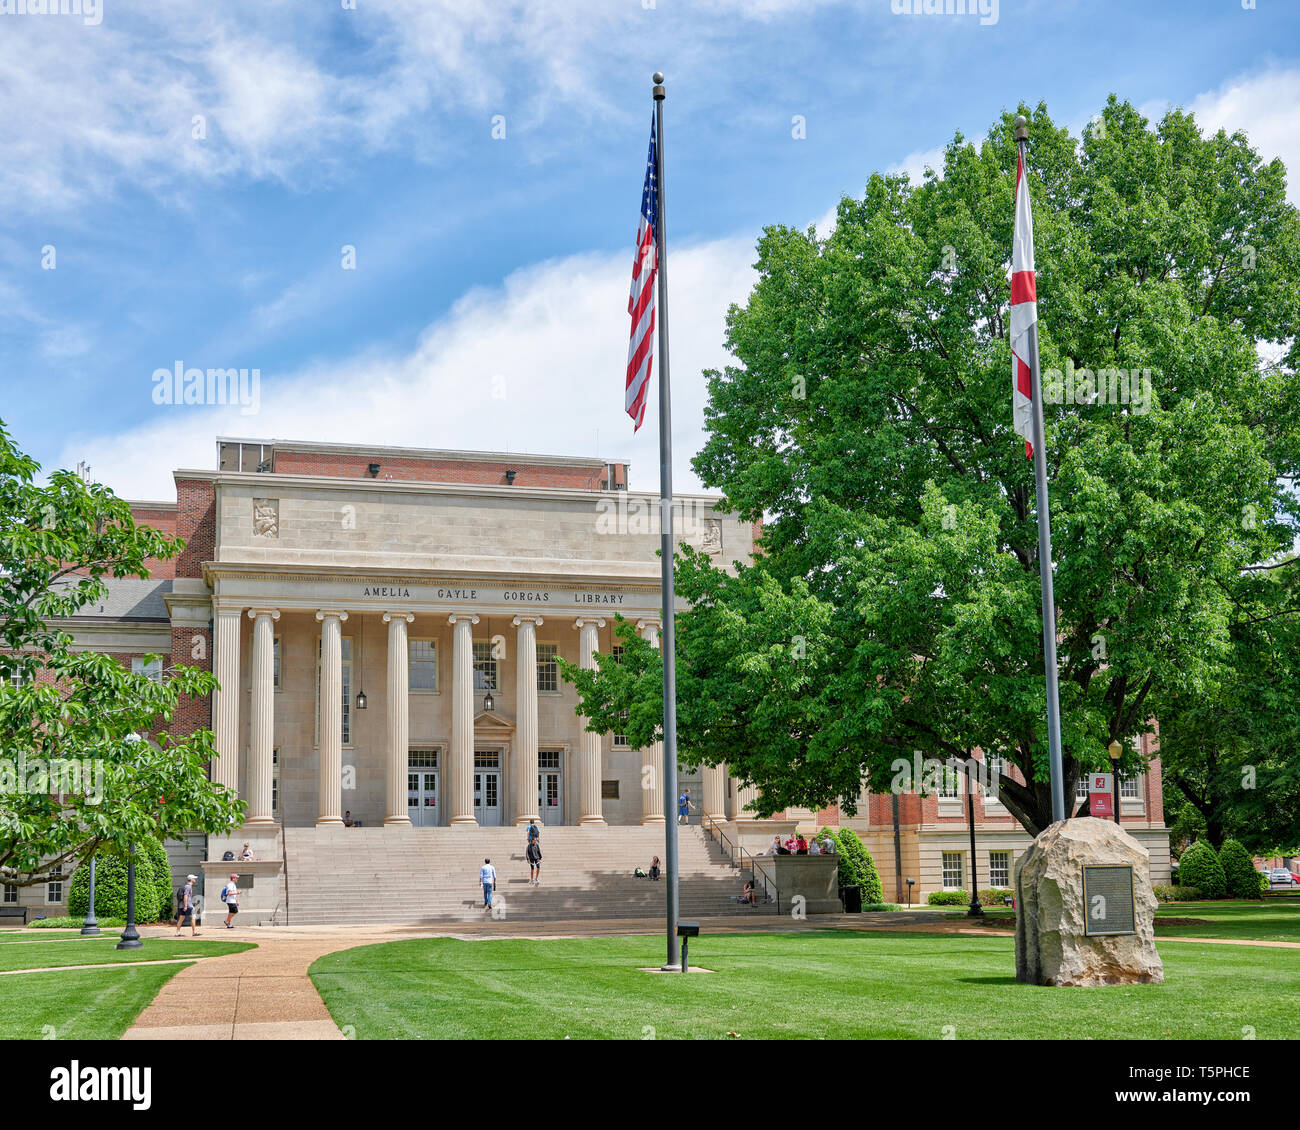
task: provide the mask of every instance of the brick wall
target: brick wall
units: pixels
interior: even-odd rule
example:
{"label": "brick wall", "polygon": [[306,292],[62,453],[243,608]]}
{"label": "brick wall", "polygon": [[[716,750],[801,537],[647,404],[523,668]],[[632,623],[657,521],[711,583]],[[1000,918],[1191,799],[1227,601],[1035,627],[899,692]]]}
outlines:
{"label": "brick wall", "polygon": [[211,481],[178,479],[176,483],[177,499],[174,534],[186,540],[186,547],[173,563],[175,577],[201,578],[201,566],[204,561],[212,561],[215,555],[215,486]]}
{"label": "brick wall", "polygon": [[[506,472],[513,469],[516,473],[514,485],[522,486],[594,490],[607,488],[607,468],[584,465],[536,465],[525,462],[412,458],[391,458],[314,452],[276,451],[274,458],[274,473],[309,475],[344,478],[370,478],[368,467],[371,462],[379,462],[378,480],[507,485]],[[615,464],[615,485],[626,485],[625,465]]]}
{"label": "brick wall", "polygon": [[[172,536],[176,535],[177,511],[170,507],[165,508],[131,505],[131,511],[134,519],[138,525],[146,526]],[[161,560],[156,558],[147,558],[146,564],[152,577],[160,579],[174,579],[176,559]]]}

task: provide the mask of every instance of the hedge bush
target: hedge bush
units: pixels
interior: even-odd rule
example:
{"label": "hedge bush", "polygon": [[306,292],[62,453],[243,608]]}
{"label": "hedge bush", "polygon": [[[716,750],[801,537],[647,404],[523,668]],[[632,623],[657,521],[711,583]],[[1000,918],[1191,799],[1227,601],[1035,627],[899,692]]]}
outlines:
{"label": "hedge bush", "polygon": [[1225,878],[1226,893],[1230,898],[1255,899],[1260,897],[1259,873],[1255,869],[1252,858],[1239,841],[1229,838],[1224,843],[1219,853],[1219,859]]}
{"label": "hedge bush", "polygon": [[880,902],[882,903],[864,903],[861,909],[865,912],[888,912],[897,911],[903,909],[899,904]]}
{"label": "hedge bush", "polygon": [[1179,888],[1190,886],[1197,888],[1201,897],[1207,899],[1223,899],[1226,893],[1226,880],[1223,867],[1212,845],[1203,840],[1198,840],[1184,852],[1179,862]]}
{"label": "hedge bush", "polygon": [[[170,873],[162,844],[156,840],[146,840],[136,846],[135,919],[137,923],[150,923],[172,915],[174,897],[170,889]],[[96,858],[96,917],[126,918],[127,909],[127,860],[123,857],[100,854]],[[87,862],[79,866],[72,876],[68,899],[68,912],[74,918],[84,919],[88,909],[89,895],[89,866]],[[167,891],[165,904],[161,899],[163,889]],[[159,867],[165,879],[160,880]]]}
{"label": "hedge bush", "polygon": [[1153,891],[1158,900],[1162,902],[1177,901],[1193,901],[1201,898],[1201,893],[1198,888],[1187,885],[1165,885],[1161,884],[1153,886]]}
{"label": "hedge bush", "polygon": [[826,826],[818,837],[829,835],[836,844],[838,863],[838,881],[841,886],[859,886],[863,903],[880,903],[883,899],[883,886],[871,855],[867,852],[859,837],[849,828],[840,828],[837,833]]}
{"label": "hedge bush", "polygon": [[969,893],[961,890],[932,891],[928,897],[928,904],[938,906],[961,906],[968,905],[970,901]]}
{"label": "hedge bush", "polygon": [[[79,918],[64,916],[36,920],[28,923],[27,929],[79,928],[84,925],[84,916]],[[98,926],[102,929],[112,929],[121,928],[126,925],[125,919],[101,916],[98,912],[98,870],[97,872],[97,908],[96,919]]]}
{"label": "hedge bush", "polygon": [[977,894],[982,905],[1003,905],[1003,899],[1009,897],[1014,898],[1015,892],[1010,888],[992,888],[988,889],[981,889]]}

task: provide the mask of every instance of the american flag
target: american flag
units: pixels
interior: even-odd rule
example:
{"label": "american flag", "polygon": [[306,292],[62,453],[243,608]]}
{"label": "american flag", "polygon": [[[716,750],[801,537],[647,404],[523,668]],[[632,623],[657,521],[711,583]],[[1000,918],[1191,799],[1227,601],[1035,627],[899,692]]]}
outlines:
{"label": "american flag", "polygon": [[625,401],[626,411],[634,421],[634,431],[639,429],[643,421],[653,362],[656,304],[657,249],[656,234],[658,223],[659,201],[656,173],[657,157],[657,142],[655,120],[652,114],[650,142],[628,306],[631,322],[626,379]]}
{"label": "american flag", "polygon": [[1036,323],[1036,285],[1031,208],[1022,155],[1018,161],[1016,188],[1010,311],[1010,340],[1012,357],[1013,395],[1013,416],[1015,431],[1024,438],[1027,458],[1032,456],[1033,421],[1032,375],[1028,357],[1029,331]]}

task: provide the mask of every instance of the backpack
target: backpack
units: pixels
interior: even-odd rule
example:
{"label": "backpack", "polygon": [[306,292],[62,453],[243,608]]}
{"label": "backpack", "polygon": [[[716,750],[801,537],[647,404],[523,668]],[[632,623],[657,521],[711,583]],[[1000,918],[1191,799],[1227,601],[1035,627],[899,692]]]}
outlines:
{"label": "backpack", "polygon": [[638,866],[634,871],[634,877],[641,878],[647,878],[648,874],[646,870]]}
{"label": "backpack", "polygon": [[235,858],[233,851],[227,851],[223,853],[222,860],[224,862],[233,861]]}
{"label": "backpack", "polygon": [[175,891],[176,899],[176,905],[178,912],[184,909],[185,893],[185,886],[183,885]]}

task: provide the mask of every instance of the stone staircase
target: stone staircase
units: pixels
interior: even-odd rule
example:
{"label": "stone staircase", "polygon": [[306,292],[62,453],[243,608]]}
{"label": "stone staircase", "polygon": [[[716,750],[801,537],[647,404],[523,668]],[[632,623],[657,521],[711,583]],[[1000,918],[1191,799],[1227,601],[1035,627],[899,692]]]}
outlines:
{"label": "stone staircase", "polygon": [[[665,854],[662,827],[550,827],[542,829],[542,884],[530,887],[524,853],[526,834],[522,828],[304,828],[284,829],[289,924],[409,923],[484,920],[478,870],[487,856],[497,869],[497,915],[512,920],[555,921],[574,919],[657,918],[665,913],[665,884],[633,877],[635,867],[648,869],[652,856]],[[733,914],[749,916],[777,913],[775,903],[748,907],[734,901],[746,879],[700,827],[679,827],[680,916],[687,918]]]}

